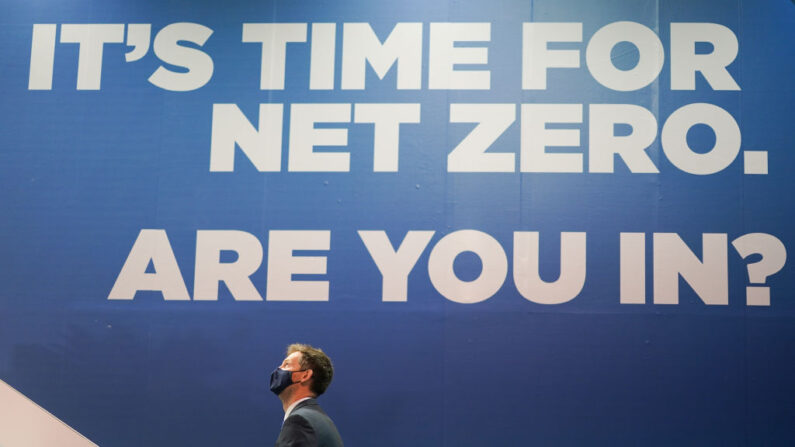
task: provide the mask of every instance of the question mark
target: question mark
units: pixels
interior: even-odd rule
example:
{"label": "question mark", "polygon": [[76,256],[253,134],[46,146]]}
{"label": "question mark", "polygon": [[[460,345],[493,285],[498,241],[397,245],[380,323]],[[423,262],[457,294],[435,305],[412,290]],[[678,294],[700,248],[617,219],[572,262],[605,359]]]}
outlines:
{"label": "question mark", "polygon": [[747,265],[749,279],[752,284],[762,284],[762,286],[746,286],[746,302],[748,306],[770,306],[770,288],[763,285],[767,278],[782,269],[786,262],[786,249],[783,243],[774,236],[763,233],[752,233],[741,236],[731,242],[734,247],[743,259],[753,254],[762,254],[762,260]]}

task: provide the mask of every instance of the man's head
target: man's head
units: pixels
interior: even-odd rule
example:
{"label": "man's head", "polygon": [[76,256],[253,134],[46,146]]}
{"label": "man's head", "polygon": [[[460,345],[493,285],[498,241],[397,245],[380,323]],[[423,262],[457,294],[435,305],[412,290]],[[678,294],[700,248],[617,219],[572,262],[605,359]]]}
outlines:
{"label": "man's head", "polygon": [[318,396],[324,393],[331,381],[333,376],[333,366],[328,356],[321,350],[309,345],[296,343],[292,344],[287,347],[286,357],[279,368],[286,371],[292,371],[291,375],[292,383],[302,388],[306,388],[312,395]]}

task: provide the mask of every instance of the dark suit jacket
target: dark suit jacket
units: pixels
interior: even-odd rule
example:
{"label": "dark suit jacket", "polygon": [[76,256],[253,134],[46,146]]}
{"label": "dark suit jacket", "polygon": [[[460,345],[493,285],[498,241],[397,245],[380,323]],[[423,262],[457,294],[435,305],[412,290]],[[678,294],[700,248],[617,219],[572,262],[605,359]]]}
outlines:
{"label": "dark suit jacket", "polygon": [[335,425],[314,399],[308,399],[298,404],[292,411],[289,416],[284,422],[283,426],[275,445],[277,447],[343,447],[343,443]]}

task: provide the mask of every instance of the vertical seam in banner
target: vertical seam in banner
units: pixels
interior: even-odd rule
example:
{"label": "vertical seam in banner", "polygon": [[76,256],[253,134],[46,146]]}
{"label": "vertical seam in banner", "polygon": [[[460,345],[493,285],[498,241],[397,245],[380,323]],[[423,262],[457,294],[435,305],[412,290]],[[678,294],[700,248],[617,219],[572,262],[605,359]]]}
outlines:
{"label": "vertical seam in banner", "polygon": [[[661,161],[663,157],[662,138],[661,126],[663,121],[660,114],[660,91],[659,86],[661,73],[660,72],[652,85],[652,108],[657,121],[658,135],[657,139],[658,148],[655,159],[655,162],[658,167],[657,173],[653,178],[656,183],[656,196],[652,201],[653,225],[654,231],[659,231],[661,194],[661,177],[664,173],[658,168],[662,166]],[[657,36],[661,36],[660,11],[660,0],[655,0],[655,4],[654,11],[656,16],[654,20],[656,27]],[[645,279],[649,277],[647,273],[650,269],[652,263],[647,263],[643,274]],[[668,35],[669,39],[669,60],[671,55],[670,48],[670,20],[669,23]],[[648,246],[651,237],[647,237],[644,246]],[[644,301],[649,293],[647,289],[644,293]],[[669,91],[670,87],[671,77],[669,73]],[[652,290],[652,303],[654,294]],[[668,62],[670,68],[670,59]],[[651,280],[654,281],[653,275]]]}
{"label": "vertical seam in banner", "polygon": [[[449,184],[452,180],[447,165],[447,154],[450,149],[450,89],[445,89],[444,94],[445,98],[443,105],[447,119],[444,127],[445,129],[443,147],[440,153],[440,166],[439,171],[443,180],[442,205],[443,213],[442,220],[444,227],[440,229],[442,238],[449,234],[448,230],[452,224],[450,217],[452,206],[449,199]],[[448,371],[447,364],[448,360],[447,337],[448,330],[447,307],[448,303],[444,299],[441,303],[440,315],[441,319],[441,349],[442,353],[441,370],[441,408],[440,439],[442,447],[446,446],[445,434],[447,430],[448,407],[448,398],[446,390],[446,378]],[[426,88],[430,93],[430,36],[432,23],[427,23],[427,34],[428,38],[423,41],[423,52],[427,58]],[[455,0],[448,0],[445,21],[450,22],[450,11]],[[428,274],[430,277],[430,262],[428,262]],[[437,296],[442,294],[435,289]]]}
{"label": "vertical seam in banner", "polygon": [[[262,191],[260,197],[261,208],[260,213],[260,222],[262,234],[268,234],[267,215],[268,217],[268,186],[270,181],[272,181],[272,176],[267,173],[262,174]],[[285,128],[290,128],[285,125],[290,118],[291,102],[289,107],[285,107],[287,102],[282,100],[282,125],[279,131],[281,132],[281,146],[279,150],[280,155],[279,159],[280,161],[277,178],[281,176],[282,171],[286,162],[285,151],[285,145],[289,145],[291,141],[285,139]],[[272,22],[277,24],[277,6],[279,2],[275,1],[272,4]],[[273,104],[273,88],[267,91],[267,104]],[[285,64],[284,68],[286,77],[287,69],[287,50],[285,45]],[[267,266],[267,258],[262,262]],[[259,106],[257,103],[257,109],[259,112]],[[267,249],[265,256],[268,256]],[[269,243],[269,234],[267,243]],[[287,88],[286,83],[284,88]],[[259,129],[260,133],[263,130]],[[252,275],[257,273],[256,271]]]}
{"label": "vertical seam in banner", "polygon": [[[750,440],[749,436],[748,423],[750,415],[749,406],[749,385],[748,358],[749,346],[748,323],[748,305],[743,307],[743,336],[744,341],[743,352],[743,380],[744,384],[743,403],[744,416],[743,423],[743,434],[745,445],[749,445]],[[741,226],[743,234],[747,233],[746,222],[746,211],[745,207],[746,199],[745,171],[743,167],[743,171],[739,173],[741,193],[740,196]],[[743,36],[742,21],[742,0],[737,0],[737,27],[738,39],[741,43]],[[742,129],[743,120],[742,117],[743,93],[742,86],[738,92],[739,97],[738,100],[739,106],[737,112],[737,120]],[[739,84],[743,83],[743,62],[741,58],[737,66],[737,74],[739,78]],[[738,44],[738,59],[740,56],[740,49]]]}
{"label": "vertical seam in banner", "polygon": [[[524,203],[525,189],[524,184],[525,176],[522,171],[521,166],[517,171],[519,176],[519,195],[518,199],[519,228],[522,231],[529,230],[529,228],[525,228],[524,209],[523,205]],[[522,124],[521,120],[522,110],[522,105],[525,94],[524,90],[520,88],[521,96],[522,100],[518,106],[519,110],[519,135],[520,147],[518,156],[521,160],[522,154],[521,144]],[[533,23],[534,17],[534,0],[530,0],[529,11],[530,14],[529,21]],[[524,30],[522,30],[522,39],[524,39]],[[525,51],[523,47],[521,51]],[[522,70],[524,70],[524,66],[522,66]],[[516,169],[515,164],[514,167]]]}

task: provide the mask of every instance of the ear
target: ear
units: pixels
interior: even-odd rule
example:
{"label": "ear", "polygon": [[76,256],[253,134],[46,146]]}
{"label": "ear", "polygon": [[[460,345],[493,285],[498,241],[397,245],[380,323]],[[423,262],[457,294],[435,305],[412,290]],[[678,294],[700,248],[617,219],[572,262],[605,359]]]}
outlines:
{"label": "ear", "polygon": [[312,378],[313,374],[313,370],[312,369],[308,369],[304,371],[304,375],[299,381],[299,383],[304,383],[308,381]]}

